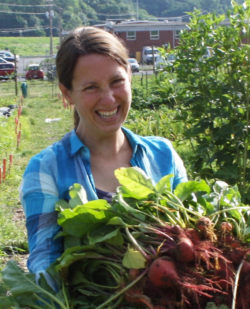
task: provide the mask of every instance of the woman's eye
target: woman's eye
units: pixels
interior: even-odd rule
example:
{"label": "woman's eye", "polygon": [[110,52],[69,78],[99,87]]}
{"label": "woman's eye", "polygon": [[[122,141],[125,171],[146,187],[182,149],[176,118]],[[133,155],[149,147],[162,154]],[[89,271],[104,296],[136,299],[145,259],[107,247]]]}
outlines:
{"label": "woman's eye", "polygon": [[92,85],[90,86],[86,86],[88,87],[84,88],[84,91],[93,90],[97,88],[96,86]]}
{"label": "woman's eye", "polygon": [[118,84],[123,83],[124,79],[122,78],[117,78],[119,79],[115,79],[113,82],[113,84]]}

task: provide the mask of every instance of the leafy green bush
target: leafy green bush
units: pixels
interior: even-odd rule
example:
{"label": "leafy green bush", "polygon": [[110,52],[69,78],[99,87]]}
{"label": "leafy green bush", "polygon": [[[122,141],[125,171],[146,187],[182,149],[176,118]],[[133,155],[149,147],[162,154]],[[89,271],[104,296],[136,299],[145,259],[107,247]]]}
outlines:
{"label": "leafy green bush", "polygon": [[[189,163],[194,177],[198,175],[203,178],[220,178],[231,184],[238,184],[243,197],[248,200],[250,167],[247,160],[249,149],[249,70],[248,65],[249,45],[241,43],[249,32],[249,25],[246,20],[249,15],[249,7],[233,4],[233,9],[226,16],[222,15],[218,16],[211,14],[203,15],[197,10],[190,14],[191,18],[188,28],[181,34],[180,43],[176,50],[176,60],[174,64],[174,73],[175,77],[171,95],[175,102],[175,109],[178,113],[178,119],[185,124],[184,136],[193,146],[193,156]],[[167,66],[163,73],[169,73]],[[165,88],[164,83],[160,86]]]}

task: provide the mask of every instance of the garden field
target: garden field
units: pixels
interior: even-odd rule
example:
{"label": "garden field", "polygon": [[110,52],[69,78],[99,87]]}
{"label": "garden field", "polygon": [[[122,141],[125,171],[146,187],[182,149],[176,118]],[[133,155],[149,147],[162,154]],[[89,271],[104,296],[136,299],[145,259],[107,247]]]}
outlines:
{"label": "garden field", "polygon": [[[91,254],[90,262],[97,266],[91,256],[103,252],[102,243],[109,249],[113,244],[118,257],[124,257],[114,267],[99,266],[111,273],[111,282],[116,281],[118,288],[117,294],[108,286],[107,290],[99,289],[99,278],[92,286],[88,283],[95,277],[87,257],[83,254],[85,269],[91,271],[87,280],[88,271],[83,271],[81,279],[76,272],[76,282],[81,284],[78,292],[83,294],[78,301],[85,303],[90,301],[88,308],[106,308],[107,304],[115,306],[124,300],[122,294],[124,281],[118,280],[123,272],[116,272],[117,268],[125,266],[131,270],[136,269],[130,259],[133,254],[140,265],[137,269],[145,269],[139,274],[125,271],[125,277],[131,276],[135,288],[143,293],[140,298],[145,308],[152,308],[151,301],[166,308],[176,308],[172,303],[168,306],[159,303],[159,297],[155,297],[147,286],[148,281],[140,281],[145,274],[150,272],[151,252],[155,258],[161,252],[176,258],[177,265],[184,255],[163,246],[178,235],[182,236],[194,228],[200,233],[198,238],[191,238],[190,261],[193,267],[191,271],[184,267],[180,274],[187,282],[174,277],[174,282],[178,282],[181,296],[177,293],[176,302],[186,301],[186,308],[219,308],[248,309],[249,294],[245,287],[249,286],[249,269],[250,217],[250,148],[249,71],[246,64],[249,60],[249,44],[242,44],[242,34],[249,34],[249,24],[245,23],[250,9],[234,4],[233,12],[227,16],[227,27],[220,24],[226,17],[212,14],[202,15],[198,10],[191,14],[190,29],[181,34],[180,43],[174,51],[163,46],[160,51],[164,57],[173,52],[176,60],[170,66],[167,62],[162,69],[149,76],[146,72],[133,76],[132,81],[133,100],[131,110],[124,126],[141,135],[156,135],[168,138],[184,161],[190,181],[177,187],[174,193],[168,191],[170,177],[165,177],[155,186],[133,169],[118,171],[116,175],[122,186],[112,204],[121,217],[111,218],[106,214],[107,226],[103,227],[107,233],[104,237],[100,229],[95,233],[90,224],[99,224],[98,220],[94,223],[85,222],[90,229],[86,237],[71,231],[72,224],[67,225],[67,211],[80,200],[77,196],[68,207],[62,202],[58,222],[63,227],[67,249],[57,262],[57,267],[48,269],[58,278],[61,269],[63,274],[69,273],[67,267],[76,262],[75,270],[79,271],[79,247],[72,248],[71,242],[67,242],[67,234],[75,236],[85,249],[102,250]],[[24,213],[19,198],[19,188],[25,167],[32,156],[61,137],[73,127],[72,112],[58,91],[57,81],[27,81],[28,97],[21,96],[21,82],[0,81],[0,269],[4,284],[0,286],[0,301],[5,299],[11,309],[12,303],[2,295],[7,294],[6,286],[16,293],[12,301],[18,302],[19,292],[24,294],[20,300],[26,305],[30,304],[25,289],[21,291],[14,279],[16,275],[30,283],[31,276],[20,272],[15,263],[6,263],[13,258],[25,271],[28,252]],[[18,55],[37,55],[36,39],[32,38],[21,46],[16,43],[29,38],[3,38],[0,42],[0,48],[15,48]],[[71,299],[71,285],[62,285],[62,291],[55,296],[50,294],[49,304],[63,304],[60,308],[73,308],[78,299]],[[150,218],[161,224],[161,215],[166,216],[166,222],[172,226],[156,232],[157,224],[153,235],[151,223],[145,219]],[[28,284],[29,292],[35,303],[40,298],[40,290]],[[119,241],[129,240],[128,251],[120,252]],[[49,39],[44,37],[43,49],[39,48],[42,53],[47,54]],[[140,246],[129,230],[143,228],[135,233],[141,241]],[[211,291],[214,302],[210,307],[206,298]],[[75,260],[65,265],[69,252]],[[203,57],[208,45],[211,50],[211,56]],[[228,296],[220,303],[217,292]],[[98,200],[94,208],[104,210]],[[48,285],[42,281],[46,296]],[[208,306],[199,306],[199,301],[204,301]],[[92,206],[82,211],[92,212]],[[237,256],[237,262],[233,261],[234,252]],[[221,287],[216,281],[221,276]],[[79,205],[72,210],[77,214]],[[159,237],[164,237],[163,241],[159,244]],[[196,305],[188,305],[189,299]],[[99,306],[92,307],[95,300]],[[146,290],[141,289],[144,282]],[[148,218],[146,212],[152,212]],[[111,264],[108,256],[107,265]],[[102,297],[95,297],[100,292]],[[194,286],[196,291],[191,294]]]}
{"label": "garden field", "polygon": [[[12,52],[18,55],[23,57],[28,56],[48,56],[50,51],[50,38],[48,37],[1,37],[0,40],[0,50],[8,49]],[[53,40],[53,51],[55,55],[57,47],[59,45],[59,41],[60,41],[58,37],[54,37]]]}
{"label": "garden field", "polygon": [[[0,117],[0,168],[4,167],[2,163],[5,158],[7,162],[6,173],[6,177],[0,185],[0,222],[1,226],[0,235],[0,268],[2,268],[8,258],[12,256],[22,260],[22,254],[27,254],[27,244],[23,213],[19,200],[18,189],[24,169],[31,156],[61,137],[66,132],[72,127],[71,111],[63,106],[62,99],[58,97],[56,91],[52,92],[51,83],[34,81],[29,83],[28,89],[29,95],[25,100],[21,101],[21,95],[17,97],[6,95],[5,97],[4,93],[9,91],[8,89],[14,87],[14,82],[10,81],[6,83],[0,83],[0,90],[1,94],[0,103],[0,108],[12,105],[17,106],[8,118]],[[18,106],[23,107],[19,119],[19,126],[21,126],[21,135],[19,144],[17,149],[16,123],[15,121],[18,117]],[[60,118],[60,120],[50,123],[48,119]],[[9,163],[9,155],[13,156],[12,166]]]}

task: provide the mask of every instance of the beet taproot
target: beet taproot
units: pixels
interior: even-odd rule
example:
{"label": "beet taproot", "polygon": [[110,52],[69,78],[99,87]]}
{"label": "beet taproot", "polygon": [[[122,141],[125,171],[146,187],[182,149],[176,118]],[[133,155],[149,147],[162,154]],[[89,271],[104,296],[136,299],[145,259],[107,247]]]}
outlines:
{"label": "beet taproot", "polygon": [[193,262],[195,257],[195,253],[194,246],[192,242],[189,238],[182,236],[179,240],[176,246],[176,257],[179,262],[188,263]]}
{"label": "beet taproot", "polygon": [[161,288],[168,288],[174,286],[179,285],[180,279],[176,269],[175,263],[173,261],[163,258],[157,258],[157,259],[153,261],[149,268],[148,275],[149,279],[152,283],[154,285]]}

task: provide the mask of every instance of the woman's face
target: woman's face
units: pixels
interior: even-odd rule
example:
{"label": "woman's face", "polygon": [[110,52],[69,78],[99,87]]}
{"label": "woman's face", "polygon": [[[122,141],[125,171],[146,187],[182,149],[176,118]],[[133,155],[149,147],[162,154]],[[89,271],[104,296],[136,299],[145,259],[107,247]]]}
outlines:
{"label": "woman's face", "polygon": [[111,58],[107,56],[99,54],[88,54],[90,55],[80,56],[76,64],[73,75],[72,90],[61,89],[66,96],[70,103],[73,104],[78,112],[80,118],[80,122],[77,131],[84,136],[88,135],[93,136],[92,134],[99,136],[115,132],[120,129],[127,116],[131,103],[131,73]]}

